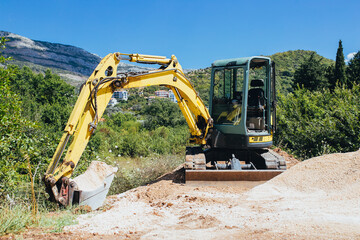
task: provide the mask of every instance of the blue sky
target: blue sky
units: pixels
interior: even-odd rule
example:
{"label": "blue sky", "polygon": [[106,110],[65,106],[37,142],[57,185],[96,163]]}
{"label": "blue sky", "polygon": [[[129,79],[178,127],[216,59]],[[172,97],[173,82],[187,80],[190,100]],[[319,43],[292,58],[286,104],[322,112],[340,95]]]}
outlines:
{"label": "blue sky", "polygon": [[321,55],[328,58],[335,59],[339,38],[343,41],[344,51],[345,56],[360,49],[360,0],[342,1],[313,1],[269,0],[245,1],[217,0],[181,1],[139,0],[135,1],[109,0],[98,1],[88,0],[38,0],[34,1],[24,0],[0,0],[0,30],[9,31],[32,39],[73,45],[102,56],[111,52],[138,53],[169,56],[175,54],[184,68],[203,68],[209,66],[213,61],[218,59],[240,57],[256,55],[270,55],[274,53],[300,49],[317,51]]}

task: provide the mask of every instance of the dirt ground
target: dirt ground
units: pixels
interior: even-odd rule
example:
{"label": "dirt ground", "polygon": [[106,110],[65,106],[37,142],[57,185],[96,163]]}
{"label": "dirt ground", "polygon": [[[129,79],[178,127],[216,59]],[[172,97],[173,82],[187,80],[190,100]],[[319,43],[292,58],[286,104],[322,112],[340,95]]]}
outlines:
{"label": "dirt ground", "polygon": [[[291,168],[282,174],[265,183],[239,182],[195,182],[183,184],[174,183],[170,180],[164,180],[134,189],[119,195],[108,197],[106,210],[93,212],[79,216],[77,225],[68,226],[64,228],[64,233],[54,235],[35,233],[24,234],[23,238],[72,239],[216,239],[222,238],[229,239],[360,239],[360,150],[356,152],[326,155],[307,160],[298,164],[295,158],[291,160],[293,164]],[[289,156],[285,159],[290,163]]]}

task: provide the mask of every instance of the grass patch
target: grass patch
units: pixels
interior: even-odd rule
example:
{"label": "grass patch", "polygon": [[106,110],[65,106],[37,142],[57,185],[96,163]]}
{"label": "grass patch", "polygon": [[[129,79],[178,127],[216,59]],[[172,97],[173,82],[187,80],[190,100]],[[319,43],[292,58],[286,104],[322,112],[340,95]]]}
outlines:
{"label": "grass patch", "polygon": [[14,233],[18,232],[28,226],[32,224],[31,213],[29,209],[22,205],[17,205],[12,208],[11,209],[8,205],[0,209],[0,235],[3,235],[9,233]]}
{"label": "grass patch", "polygon": [[114,194],[118,194],[128,190],[139,186],[144,185],[155,180],[160,176],[172,170],[184,162],[184,155],[157,155],[153,155],[148,157],[139,158],[122,157],[110,159],[109,156],[106,162],[111,165],[119,168],[115,178],[110,189],[109,195]]}
{"label": "grass patch", "polygon": [[[62,232],[63,227],[69,225],[76,224],[76,217],[83,212],[77,212],[72,209],[53,210],[58,208],[56,204],[47,201],[42,189],[39,189],[37,201],[39,209],[35,219],[32,217],[28,191],[17,194],[16,205],[11,207],[5,204],[0,207],[0,236],[8,234],[15,234],[20,233],[29,228],[41,228],[43,232],[55,233],[56,232]],[[145,157],[119,157],[107,156],[103,159],[106,163],[119,168],[115,178],[110,189],[109,195],[114,194],[118,194],[133,188],[152,182],[160,176],[172,170],[184,162],[184,155],[162,155],[152,154],[151,156]],[[43,187],[40,183],[36,188]]]}
{"label": "grass patch", "polygon": [[35,218],[32,217],[31,210],[29,206],[23,204],[19,204],[12,207],[8,206],[2,206],[0,209],[0,236],[12,233],[16,234],[21,232],[28,228],[42,228],[46,232],[61,232],[64,226],[75,224],[77,215],[72,212],[72,209],[58,210],[54,212],[50,212],[45,209],[39,211]]}
{"label": "grass patch", "polygon": [[71,210],[73,209],[68,209],[66,210],[59,210],[55,212],[45,212],[41,214],[42,216],[40,219],[38,223],[38,227],[46,228],[49,232],[54,233],[62,232],[62,230],[65,226],[72,225],[78,222],[76,220],[77,215]]}

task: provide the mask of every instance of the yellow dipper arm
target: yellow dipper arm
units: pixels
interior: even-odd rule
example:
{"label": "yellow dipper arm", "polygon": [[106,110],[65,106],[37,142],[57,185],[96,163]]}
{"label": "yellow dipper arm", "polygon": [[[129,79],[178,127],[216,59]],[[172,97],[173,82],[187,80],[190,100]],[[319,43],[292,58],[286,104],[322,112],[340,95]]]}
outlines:
{"label": "yellow dipper arm", "polygon": [[[132,88],[158,85],[165,86],[172,90],[190,129],[191,136],[191,140],[198,144],[206,144],[206,138],[208,131],[212,126],[212,120],[206,107],[193,87],[190,81],[185,77],[182,69],[175,56],[173,56],[169,59],[159,56],[155,56],[135,54],[125,54],[116,53],[110,54],[103,58],[92,74],[83,86],[79,96],[65,128],[64,133],[50,163],[45,175],[45,182],[47,186],[51,187],[56,200],[57,192],[55,185],[62,177],[70,178],[99,120],[103,114],[115,90],[121,88]],[[133,62],[157,64],[163,65],[160,69],[138,74],[123,74],[117,75],[117,66],[121,60],[127,60]],[[72,139],[63,160],[60,164],[60,159],[70,138]]]}

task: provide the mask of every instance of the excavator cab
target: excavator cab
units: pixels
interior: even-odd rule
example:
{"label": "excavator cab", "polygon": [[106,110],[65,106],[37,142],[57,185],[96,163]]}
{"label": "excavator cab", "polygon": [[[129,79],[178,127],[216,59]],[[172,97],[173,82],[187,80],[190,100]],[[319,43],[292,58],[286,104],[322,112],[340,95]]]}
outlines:
{"label": "excavator cab", "polygon": [[209,109],[211,115],[214,121],[214,125],[216,136],[212,137],[211,147],[217,148],[248,149],[251,148],[262,148],[271,146],[273,137],[274,123],[271,116],[274,114],[274,100],[275,95],[274,80],[271,76],[271,62],[270,58],[264,57],[250,57],[246,58],[241,58],[215,61],[212,65],[211,85]]}

